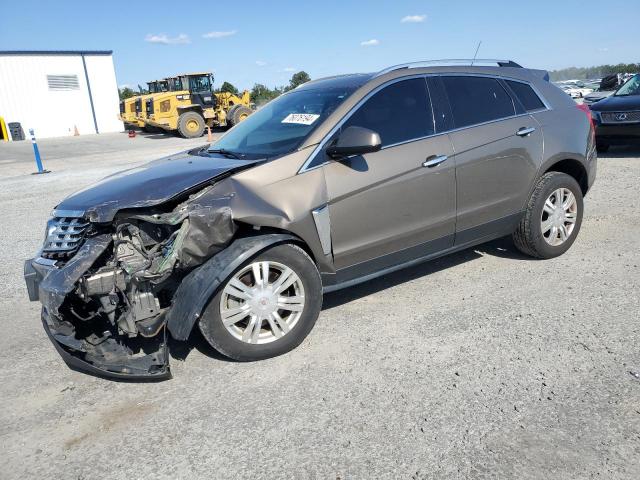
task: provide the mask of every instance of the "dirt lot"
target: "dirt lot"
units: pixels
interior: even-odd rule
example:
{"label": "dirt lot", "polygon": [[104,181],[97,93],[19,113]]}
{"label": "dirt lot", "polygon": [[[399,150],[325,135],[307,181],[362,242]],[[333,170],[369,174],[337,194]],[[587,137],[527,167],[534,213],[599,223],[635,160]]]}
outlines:
{"label": "dirt lot", "polygon": [[42,176],[29,176],[34,167],[29,143],[0,145],[0,204],[5,218],[0,239],[0,267],[4,288],[0,301],[0,388],[3,407],[0,411],[0,478],[4,479],[283,478],[391,478],[638,479],[640,471],[640,151],[618,149],[600,158],[598,180],[587,198],[585,218],[579,238],[568,254],[551,261],[534,261],[517,254],[508,238],[326,296],[323,313],[308,340],[288,355],[257,363],[242,364],[225,361],[205,345],[198,335],[172,353],[173,380],[156,384],[115,383],[68,370],[47,339],[38,320],[39,305],[28,303],[22,277],[22,261],[37,252],[50,209],[66,195],[118,169],[202,143],[166,137],[106,135],[39,142],[45,163],[54,173]]}

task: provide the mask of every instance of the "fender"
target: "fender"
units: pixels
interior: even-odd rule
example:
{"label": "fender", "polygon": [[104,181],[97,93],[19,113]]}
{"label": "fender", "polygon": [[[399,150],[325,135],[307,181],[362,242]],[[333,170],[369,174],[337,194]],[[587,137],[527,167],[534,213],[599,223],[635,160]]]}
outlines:
{"label": "fender", "polygon": [[291,241],[298,242],[298,238],[288,234],[267,234],[238,238],[225,249],[215,255],[206,262],[192,271],[183,279],[174,296],[174,303],[167,315],[167,326],[173,338],[177,340],[187,340],[195,323],[200,317],[209,300],[216,292],[221,283],[246,261],[268,247],[278,244]]}

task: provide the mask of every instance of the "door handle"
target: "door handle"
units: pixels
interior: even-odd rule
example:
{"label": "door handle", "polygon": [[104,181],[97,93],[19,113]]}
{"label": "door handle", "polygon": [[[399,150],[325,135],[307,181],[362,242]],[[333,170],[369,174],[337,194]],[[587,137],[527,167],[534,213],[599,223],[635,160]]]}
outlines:
{"label": "door handle", "polygon": [[444,162],[448,159],[448,155],[435,155],[427,158],[422,164],[422,166],[428,168],[432,168]]}
{"label": "door handle", "polygon": [[525,137],[529,135],[535,131],[536,129],[532,127],[528,128],[525,127],[521,128],[515,134],[521,137]]}

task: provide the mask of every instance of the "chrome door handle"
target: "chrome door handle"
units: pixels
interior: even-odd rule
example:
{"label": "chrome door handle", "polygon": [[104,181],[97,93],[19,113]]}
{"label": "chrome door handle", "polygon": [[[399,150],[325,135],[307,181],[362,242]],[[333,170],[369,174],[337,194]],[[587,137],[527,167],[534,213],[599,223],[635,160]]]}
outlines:
{"label": "chrome door handle", "polygon": [[432,156],[427,158],[422,164],[422,166],[428,168],[432,168],[444,162],[448,159],[448,155],[439,155],[435,156]]}
{"label": "chrome door handle", "polygon": [[516,135],[523,137],[527,136],[534,132],[536,129],[532,127],[528,128],[523,127],[516,132]]}

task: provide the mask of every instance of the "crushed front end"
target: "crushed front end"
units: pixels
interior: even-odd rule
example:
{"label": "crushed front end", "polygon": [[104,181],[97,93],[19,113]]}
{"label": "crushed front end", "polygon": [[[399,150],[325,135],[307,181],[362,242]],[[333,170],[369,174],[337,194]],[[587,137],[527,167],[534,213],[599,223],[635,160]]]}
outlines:
{"label": "crushed front end", "polygon": [[36,257],[25,262],[24,273],[30,300],[42,302],[42,320],[45,330],[59,353],[71,368],[111,378],[148,379],[170,379],[167,323],[166,318],[171,308],[175,292],[185,275],[228,244],[236,231],[226,199],[207,194],[209,187],[173,208],[144,208],[119,211],[109,222],[94,222],[86,213],[56,210],[47,225],[43,247]]}

